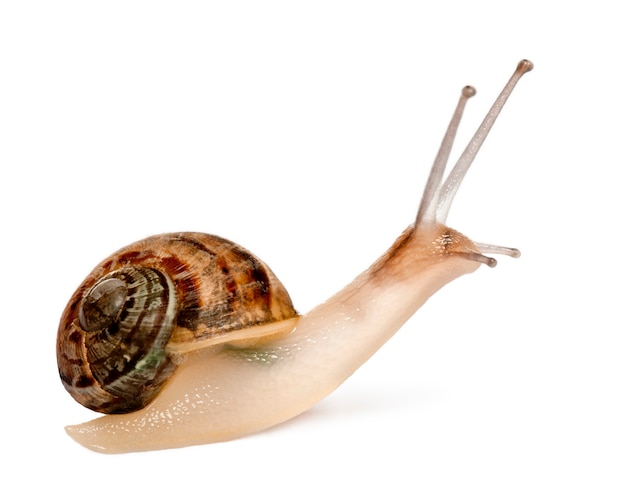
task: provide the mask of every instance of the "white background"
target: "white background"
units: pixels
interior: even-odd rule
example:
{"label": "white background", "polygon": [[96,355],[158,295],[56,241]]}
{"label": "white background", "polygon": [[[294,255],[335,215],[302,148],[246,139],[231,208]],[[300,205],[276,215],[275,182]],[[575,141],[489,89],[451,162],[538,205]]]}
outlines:
{"label": "white background", "polygon": [[[626,344],[624,320],[624,106],[623,18],[617,2],[464,2],[329,1],[125,2],[3,2],[0,11],[0,182],[3,345],[0,450],[4,461],[0,486],[22,497],[43,485],[71,496],[455,496],[626,496]],[[91,453],[68,438],[62,427],[93,418],[67,395],[56,375],[55,329],[67,299],[93,266],[117,248],[156,232],[191,230],[220,234],[246,246],[273,266],[302,312],[323,301],[371,263],[412,220],[427,173],[462,85],[475,84],[479,93],[469,103],[459,139],[467,139],[521,57],[533,60],[536,69],[522,79],[456,199],[448,223],[476,240],[520,247],[523,255],[454,282],[431,299],[395,337],[334,394],[297,419],[261,434],[228,443],[157,452],[112,456]]]}

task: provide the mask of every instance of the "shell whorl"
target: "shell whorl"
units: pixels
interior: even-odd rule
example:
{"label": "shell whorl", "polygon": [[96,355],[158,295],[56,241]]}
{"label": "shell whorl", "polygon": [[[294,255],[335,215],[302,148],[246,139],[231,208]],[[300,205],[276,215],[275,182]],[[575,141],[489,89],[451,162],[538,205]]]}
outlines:
{"label": "shell whorl", "polygon": [[238,332],[290,320],[297,316],[287,292],[268,266],[242,247],[223,238],[199,233],[174,233],[151,237],[130,245],[118,251],[97,266],[73,295],[61,319],[57,341],[57,356],[60,375],[64,386],[76,400],[88,408],[105,413],[125,413],[145,407],[158,393],[176,367],[171,351],[188,351],[237,339]]}

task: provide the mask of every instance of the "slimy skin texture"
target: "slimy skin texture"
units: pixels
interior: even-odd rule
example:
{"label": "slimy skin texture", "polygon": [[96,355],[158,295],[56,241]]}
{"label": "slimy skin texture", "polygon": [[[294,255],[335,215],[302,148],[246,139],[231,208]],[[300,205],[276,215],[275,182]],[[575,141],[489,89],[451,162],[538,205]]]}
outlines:
{"label": "slimy skin texture", "polygon": [[[266,429],[300,414],[331,393],[366,361],[440,288],[460,276],[474,271],[482,264],[495,267],[495,260],[482,253],[487,252],[518,257],[519,250],[476,243],[445,225],[451,202],[464,176],[507,98],[522,75],[532,69],[532,64],[524,59],[519,65],[446,180],[443,175],[456,131],[466,102],[475,93],[472,87],[465,87],[428,179],[415,223],[405,230],[388,251],[350,284],[326,301],[304,315],[279,320],[276,328],[261,327],[258,333],[235,334],[232,340],[218,343],[205,341],[198,347],[171,346],[167,351],[178,366],[155,398],[145,407],[130,413],[107,415],[82,424],[66,427],[67,433],[83,446],[99,452],[116,453],[165,449],[230,440]],[[70,327],[76,327],[76,320],[70,320]]]}

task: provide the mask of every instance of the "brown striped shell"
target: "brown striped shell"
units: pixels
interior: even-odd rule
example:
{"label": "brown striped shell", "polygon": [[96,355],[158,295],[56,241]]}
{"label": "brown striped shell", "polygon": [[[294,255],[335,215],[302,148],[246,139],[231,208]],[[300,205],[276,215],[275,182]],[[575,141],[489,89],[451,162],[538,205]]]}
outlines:
{"label": "brown striped shell", "polygon": [[102,413],[127,413],[144,407],[156,396],[176,367],[176,362],[186,353],[218,344],[248,340],[291,330],[298,317],[286,290],[267,265],[239,245],[219,237],[198,233],[173,233],[150,237],[119,250],[97,266],[74,293],[61,318],[57,340],[57,360],[61,379],[68,392],[82,405]]}

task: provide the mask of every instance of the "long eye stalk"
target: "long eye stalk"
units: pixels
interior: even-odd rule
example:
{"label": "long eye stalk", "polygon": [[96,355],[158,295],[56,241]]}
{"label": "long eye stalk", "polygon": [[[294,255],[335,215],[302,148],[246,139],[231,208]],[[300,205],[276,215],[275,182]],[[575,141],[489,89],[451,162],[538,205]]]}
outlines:
{"label": "long eye stalk", "polygon": [[[456,109],[451,120],[432,168],[424,192],[416,220],[416,230],[445,223],[454,197],[462,181],[505,103],[522,76],[533,68],[533,64],[527,60],[522,60],[494,103],[446,179],[442,184],[444,173],[454,140],[467,100],[476,93],[474,88],[469,86],[464,87]],[[519,251],[513,249],[490,245],[482,244],[480,248],[488,252],[510,255],[515,257],[519,255]]]}

